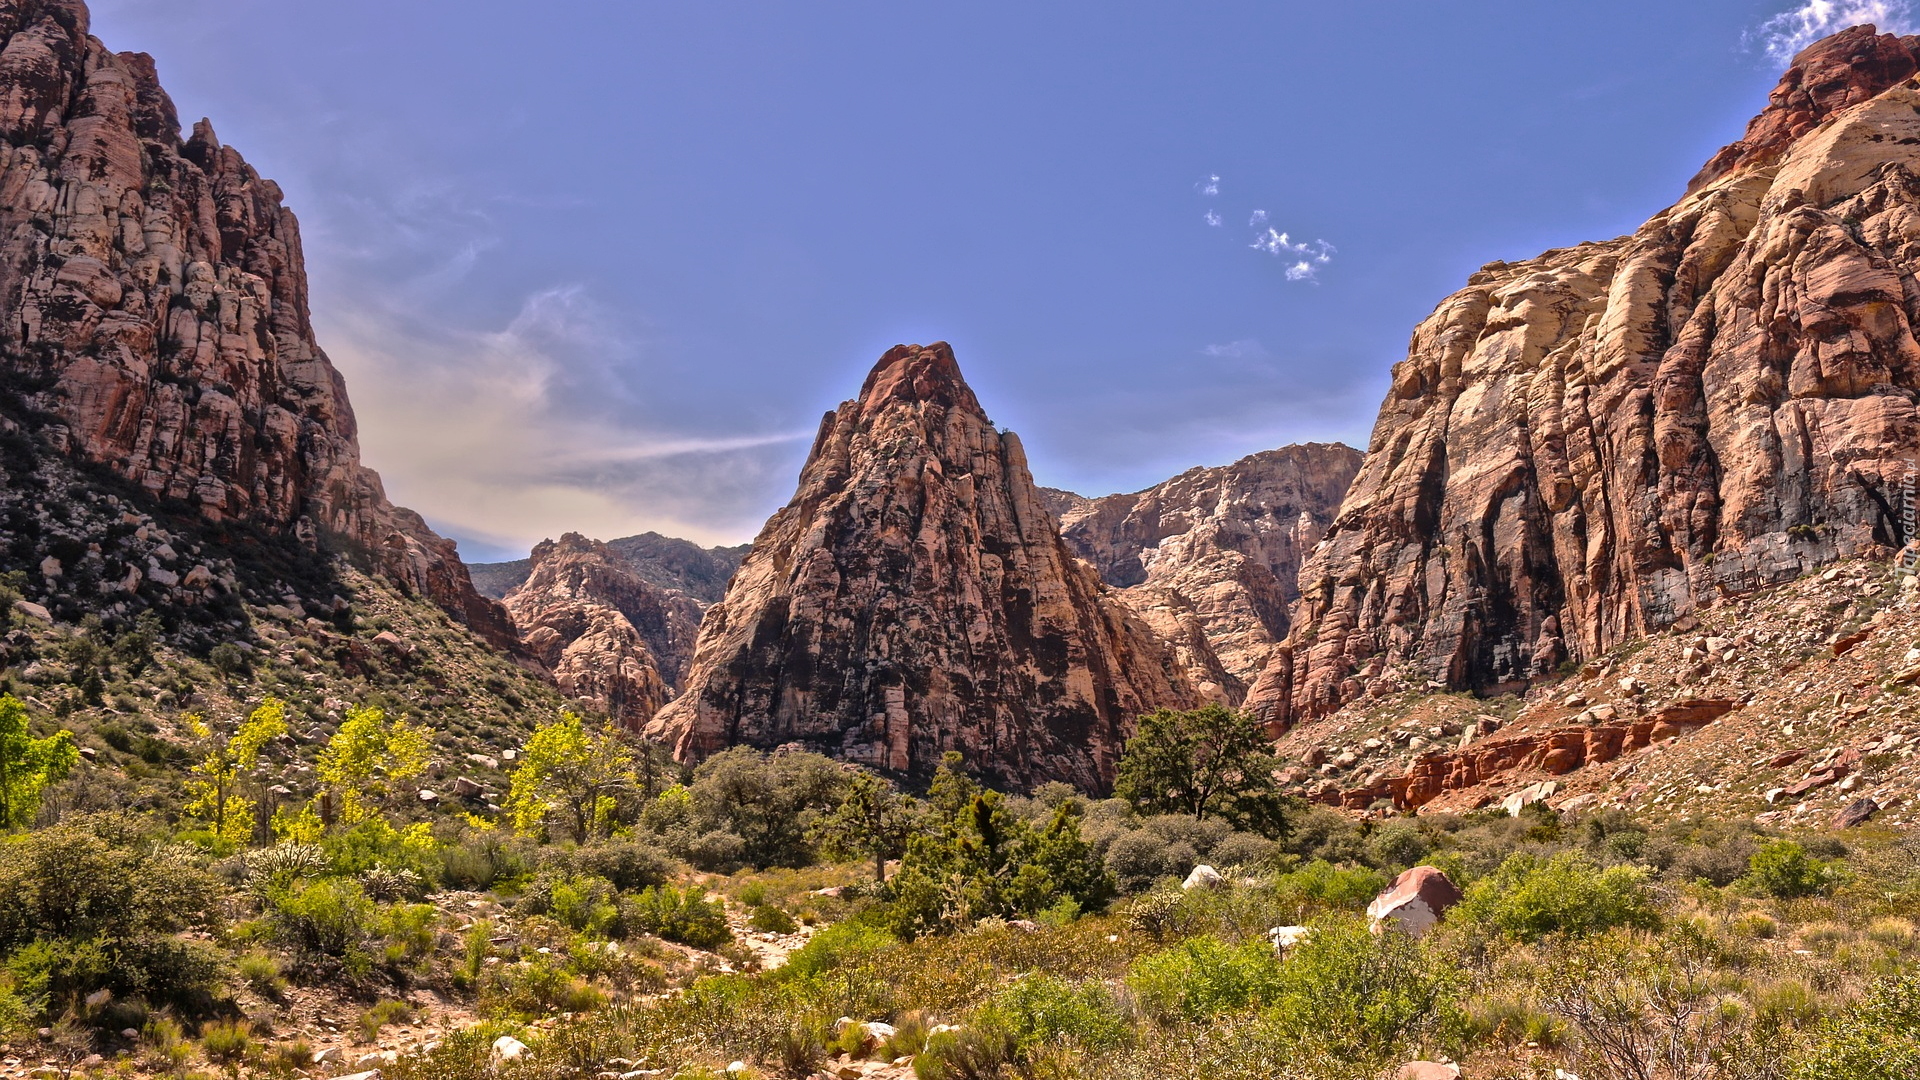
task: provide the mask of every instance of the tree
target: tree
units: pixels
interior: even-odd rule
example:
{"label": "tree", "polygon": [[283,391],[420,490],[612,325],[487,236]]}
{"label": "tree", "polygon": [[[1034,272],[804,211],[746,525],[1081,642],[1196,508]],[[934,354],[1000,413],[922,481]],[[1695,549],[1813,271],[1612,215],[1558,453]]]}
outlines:
{"label": "tree", "polygon": [[610,830],[619,795],[634,788],[636,781],[634,753],[610,724],[596,732],[588,731],[579,715],[566,710],[557,721],[539,726],[527,742],[520,764],[513,773],[507,806],[516,831],[528,835],[538,834],[551,818],[558,818],[579,844],[598,833]]}
{"label": "tree", "polygon": [[986,917],[1014,918],[1031,916],[1068,900],[1082,910],[1097,909],[1113,897],[1113,878],[1081,835],[1078,805],[1070,802],[1057,807],[1045,829],[1038,829],[1011,811],[998,791],[973,794],[964,808],[950,818],[936,812],[927,816],[908,842],[902,865],[891,884],[893,929],[903,936],[960,929]]}
{"label": "tree", "polygon": [[740,858],[755,867],[806,866],[814,857],[808,839],[809,827],[817,815],[831,811],[840,801],[849,775],[841,764],[817,753],[789,751],[766,754],[749,747],[735,747],[707,759],[699,766],[689,787],[699,827],[705,834],[738,837]]}
{"label": "tree", "polygon": [[79,757],[71,732],[62,730],[42,739],[34,739],[29,733],[27,713],[23,704],[11,694],[0,695],[0,829],[10,829],[30,824],[38,810],[41,794],[47,784],[65,777]]}
{"label": "tree", "polygon": [[839,804],[816,821],[813,831],[814,842],[828,852],[840,857],[873,859],[877,882],[885,883],[885,860],[902,855],[915,817],[916,801],[899,795],[887,782],[869,773],[861,772],[853,775]]}
{"label": "tree", "polygon": [[334,801],[330,819],[351,827],[371,815],[377,802],[391,796],[401,785],[425,771],[430,742],[425,730],[402,720],[388,721],[379,707],[355,707],[348,710],[347,718],[316,760],[316,775]]}
{"label": "tree", "polygon": [[187,716],[189,727],[202,742],[204,757],[191,770],[196,778],[187,782],[187,791],[192,798],[185,809],[188,814],[206,821],[219,842],[235,847],[243,846],[252,838],[254,827],[253,801],[237,792],[242,776],[254,769],[264,745],[287,732],[284,702],[269,696],[229,733],[218,732],[197,715]]}
{"label": "tree", "polygon": [[1286,833],[1288,800],[1273,777],[1279,761],[1261,725],[1249,714],[1212,704],[1186,711],[1161,709],[1140,718],[1137,734],[1127,744],[1118,769],[1115,792],[1142,813],[1188,814],[1201,821],[1211,815],[1236,827],[1276,838]]}

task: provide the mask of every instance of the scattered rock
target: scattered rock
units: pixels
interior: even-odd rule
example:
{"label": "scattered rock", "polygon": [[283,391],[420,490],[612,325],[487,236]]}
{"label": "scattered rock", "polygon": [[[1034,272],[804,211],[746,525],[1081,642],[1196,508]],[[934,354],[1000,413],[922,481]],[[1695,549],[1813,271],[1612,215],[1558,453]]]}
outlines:
{"label": "scattered rock", "polygon": [[1189,891],[1198,888],[1215,889],[1224,888],[1227,884],[1225,878],[1213,866],[1202,864],[1194,867],[1183,883],[1182,888]]}
{"label": "scattered rock", "polygon": [[1879,803],[1869,797],[1862,797],[1851,802],[1834,817],[1835,828],[1850,828],[1864,824],[1883,809]]}
{"label": "scattered rock", "polygon": [[1417,866],[1404,872],[1369,904],[1366,913],[1375,932],[1381,932],[1390,919],[1402,930],[1415,937],[1421,936],[1438,923],[1445,911],[1460,901],[1461,892],[1440,869],[1429,866]]}

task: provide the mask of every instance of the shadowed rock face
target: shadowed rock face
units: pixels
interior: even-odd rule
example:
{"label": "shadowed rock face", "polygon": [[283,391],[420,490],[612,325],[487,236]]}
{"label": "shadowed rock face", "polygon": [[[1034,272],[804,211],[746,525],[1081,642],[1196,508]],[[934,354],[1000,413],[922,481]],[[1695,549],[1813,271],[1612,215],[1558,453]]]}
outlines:
{"label": "shadowed rock face", "polygon": [[544,541],[533,550],[529,578],[506,597],[505,604],[528,649],[552,672],[561,689],[636,731],[666,702],[691,658],[703,607],[685,593],[656,587],[641,578],[610,546],[570,532],[557,541]]}
{"label": "shadowed rock face", "polygon": [[365,553],[387,575],[436,601],[500,645],[514,641],[502,610],[475,593],[451,542],[434,535],[417,515],[388,503],[376,474],[362,466],[343,381],[313,339],[298,226],[276,185],[260,176],[202,120],[186,142],[149,56],[113,53],[88,34],[88,11],[80,0],[0,0],[0,363],[10,390],[57,422],[49,434],[57,449],[108,466],[157,497],[187,501],[208,519],[240,518],[314,542],[322,536]]}
{"label": "shadowed rock face", "polygon": [[1414,683],[1485,690],[1507,687],[1669,624],[1712,598],[1796,576],[1809,567],[1907,540],[1897,512],[1904,475],[1920,450],[1920,350],[1912,330],[1920,310],[1920,91],[1911,79],[1920,42],[1853,29],[1811,46],[1797,58],[1745,140],[1719,155],[1684,199],[1629,236],[1484,268],[1416,329],[1407,359],[1396,367],[1364,464],[1325,543],[1303,569],[1292,634],[1255,685],[1248,701],[1276,725],[1327,712],[1366,693],[1370,681],[1391,667]]}
{"label": "shadowed rock face", "polygon": [[1162,636],[1178,647],[1196,681],[1236,703],[1265,666],[1276,643],[1287,635],[1289,607],[1298,599],[1297,577],[1304,559],[1325,532],[1361,463],[1361,453],[1340,444],[1305,444],[1257,453],[1225,467],[1193,469],[1142,492],[1088,499],[1065,492],[1047,491],[1069,546],[1096,566],[1105,580]]}
{"label": "shadowed rock face", "polygon": [[858,397],[825,417],[792,501],[767,522],[719,604],[709,609],[683,692],[656,717],[648,731],[690,761],[735,744],[769,747],[792,742],[898,773],[927,773],[948,749],[962,751],[972,767],[1008,783],[1027,785],[1058,778],[1092,790],[1106,787],[1135,716],[1156,707],[1194,705],[1199,699],[1169,652],[1068,550],[1028,471],[1018,438],[995,430],[962,378],[948,345],[897,346],[880,359]]}
{"label": "shadowed rock face", "polygon": [[[706,606],[717,601],[724,595],[725,586],[747,551],[747,545],[703,548],[693,542],[650,532],[606,541],[607,549],[641,580],[662,589],[677,590]],[[476,588],[481,594],[501,599],[528,579],[534,566],[532,558],[507,562],[467,564]]]}

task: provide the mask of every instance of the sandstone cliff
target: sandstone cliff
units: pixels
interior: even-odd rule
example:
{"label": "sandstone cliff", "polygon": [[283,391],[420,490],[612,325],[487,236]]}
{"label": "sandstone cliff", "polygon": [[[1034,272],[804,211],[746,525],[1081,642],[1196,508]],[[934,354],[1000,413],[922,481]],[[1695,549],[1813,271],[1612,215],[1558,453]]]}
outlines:
{"label": "sandstone cliff", "polygon": [[1277,725],[1326,712],[1369,691],[1408,685],[1482,689],[1506,687],[1671,623],[1713,598],[1792,577],[1815,565],[1908,541],[1898,510],[1920,442],[1920,349],[1912,332],[1920,307],[1920,85],[1920,38],[1892,38],[1859,26],[1817,43],[1798,56],[1744,139],[1716,156],[1683,199],[1629,236],[1484,268],[1416,329],[1407,359],[1397,366],[1362,468],[1323,547],[1305,565],[1292,633],[1255,686],[1249,701]]}
{"label": "sandstone cliff", "polygon": [[388,503],[376,474],[362,466],[343,382],[313,338],[298,226],[275,184],[261,177],[202,120],[186,140],[149,56],[113,53],[88,33],[88,10],[80,0],[0,0],[0,364],[10,391],[55,422],[45,434],[57,449],[111,468],[156,498],[188,502],[208,520],[242,519],[266,529],[356,550],[401,585],[427,595],[499,645],[513,640],[502,610],[475,593],[451,542],[434,535],[416,515]]}
{"label": "sandstone cliff", "polygon": [[1047,491],[1069,547],[1094,564],[1108,584],[1124,587],[1119,595],[1163,637],[1177,645],[1197,680],[1218,686],[1222,695],[1237,702],[1264,667],[1276,643],[1287,635],[1289,607],[1298,599],[1297,577],[1306,557],[1325,532],[1360,465],[1361,453],[1340,444],[1307,444],[1260,452],[1223,467],[1193,469],[1142,492],[1088,499],[1065,492]]}
{"label": "sandstone cliff", "polygon": [[[691,541],[649,532],[605,541],[606,549],[640,580],[659,588],[680,591],[705,606],[722,598],[727,583],[748,550],[748,545],[704,548]],[[501,599],[528,579],[534,567],[532,558],[498,563],[468,563],[474,586],[483,595]]]}
{"label": "sandstone cliff", "polygon": [[1070,553],[1030,476],[1017,436],[997,432],[964,382],[948,345],[897,346],[880,359],[856,399],[826,415],[792,501],[768,521],[719,604],[709,609],[682,694],[656,717],[648,731],[689,761],[738,743],[767,747],[793,742],[898,773],[926,773],[948,749],[962,751],[972,767],[1014,785],[1058,779],[1096,790],[1107,784],[1135,716],[1160,705],[1187,706],[1199,700],[1167,649]]}

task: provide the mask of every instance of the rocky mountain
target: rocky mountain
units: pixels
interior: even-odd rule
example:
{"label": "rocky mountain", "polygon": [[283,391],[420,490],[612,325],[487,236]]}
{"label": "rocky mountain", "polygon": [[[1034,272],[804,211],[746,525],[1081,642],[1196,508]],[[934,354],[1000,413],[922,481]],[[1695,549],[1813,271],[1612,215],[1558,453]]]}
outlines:
{"label": "rocky mountain", "polygon": [[1257,682],[1249,701],[1280,726],[1400,687],[1505,689],[1675,623],[1721,595],[1747,592],[1846,556],[1897,547],[1912,538],[1901,513],[1920,448],[1920,347],[1913,334],[1920,291],[1920,41],[1856,26],[1799,54],[1742,140],[1716,155],[1680,201],[1631,235],[1483,268],[1415,330],[1407,359],[1397,365],[1362,468],[1323,546],[1306,562],[1291,635]]}
{"label": "rocky mountain", "polygon": [[946,750],[960,750],[979,772],[1022,786],[1056,778],[1096,790],[1107,785],[1134,716],[1158,706],[1195,704],[1199,697],[1168,650],[1069,550],[1029,473],[1018,437],[997,431],[963,380],[950,347],[939,343],[890,349],[869,374],[859,396],[824,418],[792,501],[773,516],[754,543],[721,602],[708,610],[682,694],[657,715],[647,731],[689,761],[738,743],[766,747],[797,743],[897,773],[928,773]]}
{"label": "rocky mountain", "polygon": [[145,54],[114,53],[88,34],[89,14],[81,0],[0,1],[0,324],[0,371],[8,395],[52,450],[111,470],[152,501],[185,506],[208,522],[240,521],[267,534],[357,554],[404,588],[426,595],[497,645],[511,646],[514,636],[501,608],[476,594],[451,542],[435,535],[418,516],[387,501],[377,475],[360,463],[355,422],[342,379],[313,338],[298,225],[273,181],[263,179],[202,120],[183,141],[176,111]]}
{"label": "rocky mountain", "polygon": [[1195,676],[1236,702],[1263,669],[1275,644],[1287,636],[1289,607],[1300,597],[1296,580],[1305,558],[1327,529],[1360,464],[1362,454],[1341,444],[1305,444],[1257,453],[1225,467],[1193,469],[1144,491],[1092,499],[1048,489],[1045,494],[1061,523],[1063,537],[1161,636],[1177,644]]}
{"label": "rocky mountain", "polygon": [[[662,589],[678,590],[705,606],[718,601],[724,595],[726,584],[748,550],[748,545],[704,548],[693,542],[650,532],[604,542],[607,550],[641,580]],[[505,562],[468,564],[475,588],[484,596],[501,599],[531,576],[535,560],[530,558]]]}
{"label": "rocky mountain", "polygon": [[682,591],[658,586],[609,543],[601,543],[570,532],[556,541],[544,541],[533,550],[528,578],[505,597],[505,605],[526,646],[554,675],[562,691],[632,728],[641,728],[677,688],[690,660],[706,604]]}

